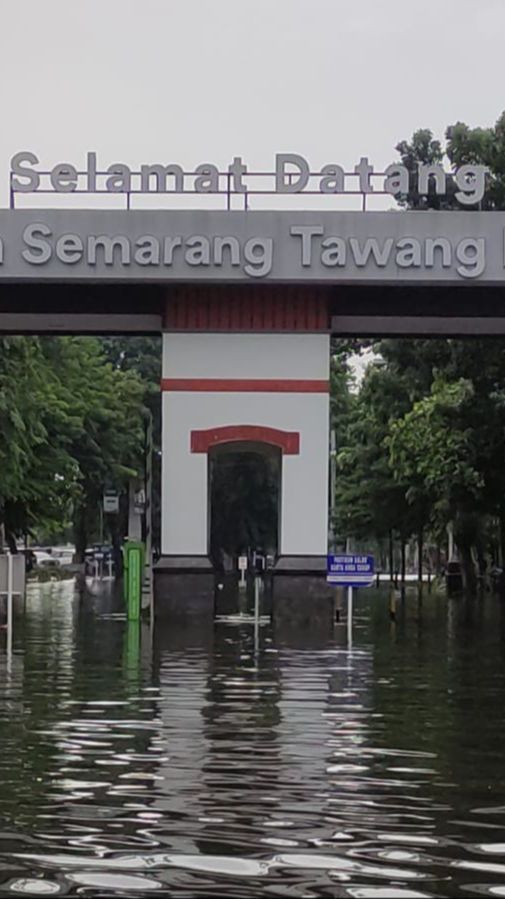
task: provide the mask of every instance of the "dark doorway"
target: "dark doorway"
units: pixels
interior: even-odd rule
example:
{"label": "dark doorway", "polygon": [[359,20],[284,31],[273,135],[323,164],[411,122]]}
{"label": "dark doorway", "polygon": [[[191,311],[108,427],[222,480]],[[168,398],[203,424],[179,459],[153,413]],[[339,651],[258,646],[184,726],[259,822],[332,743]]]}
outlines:
{"label": "dark doorway", "polygon": [[210,555],[217,570],[234,567],[234,560],[238,555],[246,554],[252,549],[271,555],[277,554],[279,539],[279,516],[281,469],[281,452],[279,448],[265,444],[243,443],[233,443],[216,447],[209,454],[210,512]]}

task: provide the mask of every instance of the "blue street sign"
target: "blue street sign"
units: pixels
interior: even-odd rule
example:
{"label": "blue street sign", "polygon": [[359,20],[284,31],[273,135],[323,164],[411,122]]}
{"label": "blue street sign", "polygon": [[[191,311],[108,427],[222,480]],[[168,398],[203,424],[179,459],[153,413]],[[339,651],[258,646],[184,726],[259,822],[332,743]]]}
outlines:
{"label": "blue street sign", "polygon": [[327,582],[331,584],[350,587],[366,587],[371,586],[374,580],[374,557],[369,555],[349,554],[333,554],[327,556]]}

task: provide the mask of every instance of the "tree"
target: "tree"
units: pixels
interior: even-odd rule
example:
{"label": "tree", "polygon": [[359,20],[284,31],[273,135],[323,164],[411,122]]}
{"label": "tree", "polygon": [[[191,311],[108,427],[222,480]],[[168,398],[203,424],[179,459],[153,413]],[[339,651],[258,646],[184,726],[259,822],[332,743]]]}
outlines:
{"label": "tree", "polygon": [[15,552],[16,537],[28,532],[36,523],[47,525],[53,523],[62,516],[71,494],[71,485],[76,475],[76,466],[65,441],[75,424],[62,404],[59,378],[52,369],[44,353],[41,341],[35,338],[9,337],[0,340],[0,428],[2,435],[0,446],[0,515],[10,547]]}
{"label": "tree", "polygon": [[144,387],[135,372],[121,370],[106,362],[100,342],[93,338],[65,338],[53,346],[57,363],[67,374],[68,390],[75,386],[74,406],[79,416],[81,425],[76,439],[72,442],[71,451],[78,467],[77,491],[73,515],[77,559],[82,560],[90,532],[95,530],[104,488],[108,486],[122,490],[128,478],[133,477],[142,470],[143,434],[143,407]]}
{"label": "tree", "polygon": [[162,347],[161,337],[124,337],[114,336],[101,338],[101,344],[106,358],[114,368],[122,372],[135,372],[141,381],[143,389],[143,404],[152,416],[153,432],[152,496],[152,530],[153,546],[159,547],[161,542],[161,394],[160,390]]}
{"label": "tree", "polygon": [[461,166],[465,164],[480,164],[489,167],[487,190],[480,208],[487,210],[505,210],[505,112],[503,112],[493,128],[471,128],[464,123],[458,122],[446,128],[446,153],[453,166]]}
{"label": "tree", "polygon": [[126,477],[136,474],[140,468],[143,436],[142,420],[144,388],[137,374],[116,369],[105,359],[101,345],[97,339],[73,337],[51,338],[10,337],[1,339],[0,348],[0,426],[3,439],[0,445],[0,519],[12,549],[16,547],[16,538],[42,527],[52,528],[73,517],[78,555],[82,558],[88,537],[96,525],[103,487],[110,482],[121,485]]}
{"label": "tree", "polygon": [[475,573],[470,549],[475,543],[477,518],[475,513],[482,501],[483,476],[478,467],[475,432],[466,420],[474,395],[472,383],[460,378],[457,382],[434,381],[431,395],[416,402],[410,411],[392,423],[390,436],[385,441],[389,449],[391,467],[397,480],[411,484],[406,496],[420,497],[430,514],[432,524],[449,521],[455,522],[455,536],[461,551],[466,589],[473,592],[475,588]]}

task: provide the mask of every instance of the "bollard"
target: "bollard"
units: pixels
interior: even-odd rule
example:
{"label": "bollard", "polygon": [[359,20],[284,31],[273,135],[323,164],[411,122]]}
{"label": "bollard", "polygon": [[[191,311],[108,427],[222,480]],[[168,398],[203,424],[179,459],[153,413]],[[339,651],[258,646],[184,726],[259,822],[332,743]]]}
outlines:
{"label": "bollard", "polygon": [[238,585],[240,590],[246,591],[247,586],[246,577],[246,573],[248,566],[248,557],[243,555],[238,557],[238,568],[240,573],[240,577]]}
{"label": "bollard", "polygon": [[9,664],[12,656],[12,640],[13,618],[13,562],[12,555],[8,550],[7,555],[7,657]]}
{"label": "bollard", "polygon": [[144,569],[144,545],[139,541],[126,541],[123,547],[124,571],[124,594],[127,606],[127,614],[128,620],[133,621],[139,620],[141,612],[141,604],[142,588]]}
{"label": "bollard", "polygon": [[389,601],[389,614],[390,620],[395,621],[396,619],[396,592],[393,588],[390,592]]}
{"label": "bollard", "polygon": [[352,635],[353,613],[353,588],[349,586],[347,589],[347,631],[348,645],[350,649],[352,646]]}
{"label": "bollard", "polygon": [[254,580],[254,640],[255,652],[258,653],[259,639],[259,628],[260,606],[260,578],[256,573]]}
{"label": "bollard", "polygon": [[335,609],[335,619],[338,624],[341,620],[342,610],[342,592],[341,588],[336,588]]}

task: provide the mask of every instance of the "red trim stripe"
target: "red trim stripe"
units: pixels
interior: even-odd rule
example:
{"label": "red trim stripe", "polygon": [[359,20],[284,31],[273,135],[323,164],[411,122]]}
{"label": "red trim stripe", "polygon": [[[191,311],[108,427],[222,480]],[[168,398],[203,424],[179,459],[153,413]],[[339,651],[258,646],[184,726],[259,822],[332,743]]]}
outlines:
{"label": "red trim stripe", "polygon": [[248,425],[229,425],[203,430],[193,430],[190,434],[190,448],[192,453],[206,453],[215,446],[236,442],[248,442],[263,443],[279,447],[285,455],[298,455],[300,451],[300,432],[290,432],[268,427]]}
{"label": "red trim stripe", "polygon": [[161,387],[162,391],[182,392],[255,392],[292,393],[329,393],[329,381],[314,379],[307,380],[293,379],[236,379],[204,378],[162,378]]}

